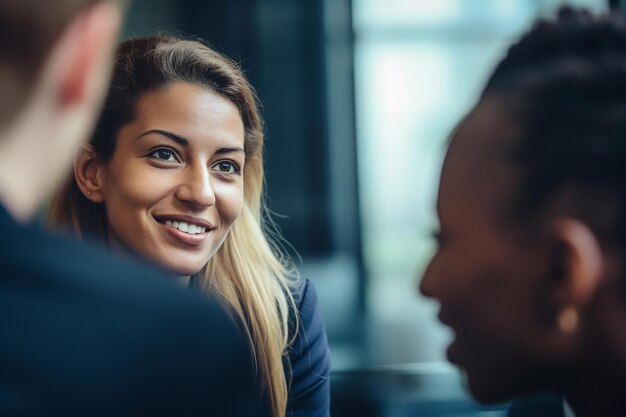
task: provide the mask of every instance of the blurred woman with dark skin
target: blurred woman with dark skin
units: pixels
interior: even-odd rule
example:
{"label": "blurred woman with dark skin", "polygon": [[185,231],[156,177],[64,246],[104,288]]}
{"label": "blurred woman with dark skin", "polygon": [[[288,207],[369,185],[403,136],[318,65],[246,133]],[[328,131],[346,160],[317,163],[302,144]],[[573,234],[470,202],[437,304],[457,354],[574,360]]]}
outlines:
{"label": "blurred woman with dark skin", "polygon": [[102,115],[90,143],[81,150],[75,162],[73,175],[51,204],[50,223],[56,227],[99,240],[114,250],[148,259],[168,270],[186,285],[218,296],[241,321],[254,349],[260,386],[266,394],[268,407],[274,416],[314,417],[329,415],[329,351],[313,283],[299,278],[270,236],[277,236],[263,204],[263,127],[254,91],[236,64],[199,42],[168,36],[149,36],[125,41],[118,47],[111,85]]}
{"label": "blurred woman with dark skin", "polygon": [[421,282],[421,292],[441,302],[440,320],[454,330],[455,337],[448,350],[448,358],[465,371],[472,394],[481,402],[498,402],[538,391],[557,392],[575,416],[626,416],[626,283],[624,257],[626,107],[626,24],[616,16],[594,17],[588,12],[562,8],[556,21],[541,21],[511,49],[491,77],[478,103],[455,131],[443,167],[437,205],[440,222],[439,247]]}

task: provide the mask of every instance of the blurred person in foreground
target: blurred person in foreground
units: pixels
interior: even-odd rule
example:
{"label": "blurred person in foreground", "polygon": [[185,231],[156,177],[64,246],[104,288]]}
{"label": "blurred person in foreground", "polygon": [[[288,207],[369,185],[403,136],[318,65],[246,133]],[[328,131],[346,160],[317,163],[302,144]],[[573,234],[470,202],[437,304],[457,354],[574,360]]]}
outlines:
{"label": "blurred person in foreground", "polygon": [[465,371],[470,390],[477,400],[488,403],[498,402],[539,391],[552,391],[565,399],[553,415],[598,416],[626,416],[626,281],[624,275],[624,178],[626,131],[626,24],[617,16],[594,16],[583,10],[562,9],[555,21],[542,20],[508,52],[491,77],[479,101],[454,132],[443,167],[437,206],[440,222],[439,247],[421,282],[421,292],[441,302],[440,320],[454,330],[454,339],[447,352],[450,360]]}
{"label": "blurred person in foreground", "polygon": [[112,257],[106,251],[44,232],[33,220],[40,205],[69,170],[72,156],[89,134],[103,99],[121,16],[119,3],[106,0],[0,1],[0,242],[0,415],[116,415],[176,415],[257,416],[261,400],[255,384],[251,352],[242,332],[218,303],[182,289],[146,266]]}

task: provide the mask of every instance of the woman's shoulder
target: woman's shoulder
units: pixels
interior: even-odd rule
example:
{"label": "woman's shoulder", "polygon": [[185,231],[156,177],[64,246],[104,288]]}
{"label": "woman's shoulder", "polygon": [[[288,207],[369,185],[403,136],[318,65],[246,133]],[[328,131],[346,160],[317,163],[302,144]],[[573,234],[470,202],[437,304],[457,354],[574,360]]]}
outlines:
{"label": "woman's shoulder", "polygon": [[303,279],[291,290],[298,312],[298,322],[297,333],[292,344],[288,349],[291,374],[291,382],[289,398],[290,406],[294,416],[299,416],[298,410],[318,410],[314,415],[326,415],[329,405],[329,394],[330,353],[326,334],[314,283],[307,279]]}
{"label": "woman's shoulder", "polygon": [[291,316],[292,327],[297,329],[296,342],[300,339],[304,338],[308,339],[313,336],[317,336],[322,337],[323,341],[319,341],[327,345],[326,335],[322,316],[319,304],[316,288],[313,282],[308,279],[299,279],[296,284],[291,287],[291,294],[293,298],[298,318],[298,324],[296,328],[294,318],[295,314],[292,308],[290,312]]}
{"label": "woman's shoulder", "polygon": [[294,300],[295,305],[299,313],[302,306],[309,306],[313,305],[317,306],[318,302],[317,297],[315,286],[308,278],[299,278],[294,281],[290,287],[291,294]]}

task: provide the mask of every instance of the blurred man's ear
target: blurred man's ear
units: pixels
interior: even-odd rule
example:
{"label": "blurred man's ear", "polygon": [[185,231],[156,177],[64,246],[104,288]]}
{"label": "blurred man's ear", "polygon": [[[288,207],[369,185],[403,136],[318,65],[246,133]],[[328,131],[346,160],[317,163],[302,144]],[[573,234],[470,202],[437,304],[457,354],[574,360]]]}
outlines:
{"label": "blurred man's ear", "polygon": [[51,78],[51,86],[57,86],[56,96],[58,105],[62,107],[73,106],[88,101],[98,102],[107,83],[112,50],[116,42],[117,35],[121,20],[121,13],[118,4],[109,0],[104,0],[79,13],[62,35],[51,52],[48,70]]}

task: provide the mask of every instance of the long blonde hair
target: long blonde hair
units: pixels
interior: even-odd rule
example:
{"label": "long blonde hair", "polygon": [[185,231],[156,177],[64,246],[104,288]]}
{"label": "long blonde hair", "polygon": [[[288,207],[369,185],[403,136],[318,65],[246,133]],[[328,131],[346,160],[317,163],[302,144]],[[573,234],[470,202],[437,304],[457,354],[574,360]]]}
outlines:
{"label": "long blonde hair", "polygon": [[[135,117],[137,101],[146,93],[163,88],[176,81],[190,82],[208,88],[235,104],[240,112],[245,129],[244,207],[240,216],[234,223],[222,246],[197,276],[201,288],[221,298],[241,320],[250,339],[261,380],[274,416],[281,417],[285,415],[288,393],[287,380],[283,358],[297,323],[297,310],[290,290],[297,276],[288,267],[289,263],[269,237],[267,228],[271,227],[263,200],[264,177],[263,158],[263,128],[256,95],[237,64],[198,41],[186,40],[171,36],[157,35],[126,40],[118,47],[111,85],[103,112],[90,143],[96,152],[99,163],[107,164],[113,156],[118,130]],[[51,202],[48,220],[53,227],[68,229],[79,236],[90,236],[106,242],[107,219],[104,204],[94,204],[83,196],[72,176]]]}

